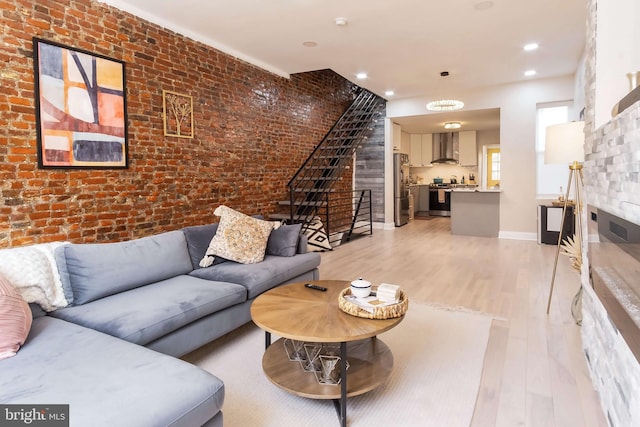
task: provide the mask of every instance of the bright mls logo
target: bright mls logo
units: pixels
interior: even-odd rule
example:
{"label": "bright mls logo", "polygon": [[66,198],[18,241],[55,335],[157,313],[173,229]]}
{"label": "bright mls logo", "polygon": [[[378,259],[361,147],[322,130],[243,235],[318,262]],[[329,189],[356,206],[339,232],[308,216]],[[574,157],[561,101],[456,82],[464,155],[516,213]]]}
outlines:
{"label": "bright mls logo", "polygon": [[4,427],[22,426],[43,427],[69,427],[69,405],[58,405],[0,405],[0,425]]}

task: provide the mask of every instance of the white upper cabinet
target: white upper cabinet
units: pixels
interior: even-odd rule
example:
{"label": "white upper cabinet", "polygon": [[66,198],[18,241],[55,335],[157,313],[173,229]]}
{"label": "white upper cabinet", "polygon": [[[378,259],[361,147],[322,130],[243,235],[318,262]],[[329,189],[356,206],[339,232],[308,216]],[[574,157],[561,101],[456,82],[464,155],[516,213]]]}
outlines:
{"label": "white upper cabinet", "polygon": [[410,144],[410,134],[406,132],[402,131],[401,143],[400,152],[402,153],[409,154],[411,149]]}
{"label": "white upper cabinet", "polygon": [[432,146],[433,146],[432,141],[433,141],[432,134],[421,134],[421,140],[422,150],[421,157],[422,165],[426,166],[431,165],[432,157],[432,151],[433,153]]}
{"label": "white upper cabinet", "polygon": [[463,131],[459,133],[459,161],[460,165],[465,166],[477,166],[478,159],[477,152],[476,135],[476,131]]}
{"label": "white upper cabinet", "polygon": [[400,151],[401,153],[402,135],[403,133],[400,125],[393,123],[392,124],[392,134],[393,150],[397,152]]}
{"label": "white upper cabinet", "polygon": [[410,166],[422,166],[422,138],[420,134],[410,134]]}
{"label": "white upper cabinet", "polygon": [[430,166],[432,159],[432,134],[410,134],[410,162],[411,166]]}

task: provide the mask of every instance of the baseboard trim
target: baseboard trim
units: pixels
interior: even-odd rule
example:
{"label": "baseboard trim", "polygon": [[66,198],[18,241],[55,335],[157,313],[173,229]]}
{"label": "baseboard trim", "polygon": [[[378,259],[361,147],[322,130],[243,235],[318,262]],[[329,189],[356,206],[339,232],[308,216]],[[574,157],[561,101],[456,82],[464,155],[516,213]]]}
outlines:
{"label": "baseboard trim", "polygon": [[500,231],[498,238],[501,239],[522,240],[526,240],[537,241],[537,233],[523,232]]}
{"label": "baseboard trim", "polygon": [[378,222],[373,222],[373,229],[391,230],[395,229],[395,223],[393,222],[388,223]]}

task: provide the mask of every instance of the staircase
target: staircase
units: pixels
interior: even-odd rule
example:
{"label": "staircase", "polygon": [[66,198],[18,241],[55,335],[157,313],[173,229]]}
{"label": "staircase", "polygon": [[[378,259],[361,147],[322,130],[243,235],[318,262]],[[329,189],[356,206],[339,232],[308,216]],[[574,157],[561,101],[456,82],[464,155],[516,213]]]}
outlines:
{"label": "staircase", "polygon": [[372,131],[372,125],[384,112],[384,100],[371,92],[361,89],[358,95],[288,183],[290,196],[288,200],[279,202],[279,206],[287,206],[290,212],[270,215],[271,219],[283,219],[290,223],[303,223],[303,231],[316,216],[320,216],[329,235],[340,236],[353,236],[355,231],[368,222],[369,233],[371,233],[371,196],[369,190],[349,191],[339,191],[336,187],[345,170],[351,166],[354,153],[362,142]]}

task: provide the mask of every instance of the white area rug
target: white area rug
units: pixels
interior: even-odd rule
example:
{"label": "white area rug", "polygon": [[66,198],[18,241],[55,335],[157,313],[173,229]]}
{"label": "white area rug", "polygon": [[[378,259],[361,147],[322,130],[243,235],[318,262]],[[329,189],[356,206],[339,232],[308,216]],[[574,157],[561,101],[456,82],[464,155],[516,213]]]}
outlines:
{"label": "white area rug", "polygon": [[[492,317],[480,314],[443,309],[411,302],[405,319],[397,327],[379,336],[390,348],[394,356],[394,370],[387,383],[375,390],[348,400],[347,414],[349,427],[401,426],[468,427],[471,421],[478,391]],[[264,333],[252,323],[223,338],[188,355],[184,359],[195,364],[221,378],[225,382],[226,397],[223,405],[224,423],[228,427],[339,426],[339,420],[331,400],[313,400],[293,395],[272,384],[262,373],[261,359],[264,348]]]}

